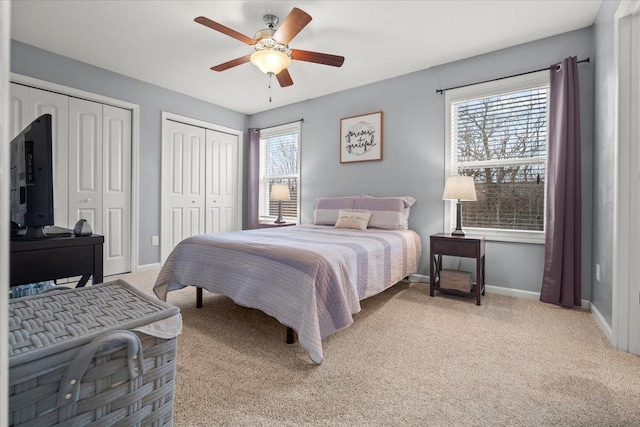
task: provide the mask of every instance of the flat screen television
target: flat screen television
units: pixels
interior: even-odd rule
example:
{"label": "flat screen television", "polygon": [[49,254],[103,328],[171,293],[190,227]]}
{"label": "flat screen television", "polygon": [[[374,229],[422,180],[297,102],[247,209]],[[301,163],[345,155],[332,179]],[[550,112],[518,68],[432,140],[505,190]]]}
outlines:
{"label": "flat screen television", "polygon": [[27,229],[19,235],[26,239],[39,239],[47,237],[44,227],[54,225],[53,180],[52,147],[52,115],[44,114],[36,119],[11,141],[10,148],[10,173],[11,177],[10,200],[10,218],[12,222],[12,236],[18,235],[16,229]]}

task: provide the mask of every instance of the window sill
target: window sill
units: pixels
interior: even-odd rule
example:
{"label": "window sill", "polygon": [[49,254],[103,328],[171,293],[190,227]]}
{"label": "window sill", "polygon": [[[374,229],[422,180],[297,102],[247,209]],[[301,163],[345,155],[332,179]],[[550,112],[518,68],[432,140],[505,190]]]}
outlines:
{"label": "window sill", "polygon": [[485,229],[463,227],[465,233],[477,235],[475,234],[483,235],[487,241],[507,242],[533,244],[540,244],[544,245],[545,241],[545,237],[544,232],[507,230]]}
{"label": "window sill", "polygon": [[258,227],[259,228],[274,228],[288,226],[293,226],[298,225],[294,222],[287,222],[278,224],[272,221],[260,221]]}
{"label": "window sill", "polygon": [[[259,223],[262,224],[266,224],[275,223],[275,222],[277,218],[274,216],[272,217],[260,217],[259,219]],[[282,217],[282,220],[289,224],[292,223],[297,223],[297,219],[293,217]]]}

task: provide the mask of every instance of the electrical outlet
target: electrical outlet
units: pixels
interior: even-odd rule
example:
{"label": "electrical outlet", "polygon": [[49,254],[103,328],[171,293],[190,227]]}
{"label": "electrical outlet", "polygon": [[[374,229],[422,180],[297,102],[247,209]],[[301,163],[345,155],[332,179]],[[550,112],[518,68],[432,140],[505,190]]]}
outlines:
{"label": "electrical outlet", "polygon": [[151,241],[151,245],[154,246],[158,246],[159,244],[159,236],[152,236]]}
{"label": "electrical outlet", "polygon": [[601,277],[600,272],[601,274],[600,268],[600,264],[596,264],[595,273],[597,282],[598,280],[598,283],[601,279]]}

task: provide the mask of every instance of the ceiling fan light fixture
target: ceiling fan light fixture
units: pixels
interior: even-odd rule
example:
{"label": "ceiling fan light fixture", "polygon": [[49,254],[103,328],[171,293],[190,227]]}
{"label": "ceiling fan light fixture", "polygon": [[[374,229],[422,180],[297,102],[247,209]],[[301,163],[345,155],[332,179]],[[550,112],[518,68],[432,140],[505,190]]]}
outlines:
{"label": "ceiling fan light fixture", "polygon": [[289,48],[289,44],[298,33],[307,26],[312,19],[310,15],[295,6],[278,27],[278,18],[274,15],[269,14],[262,16],[267,27],[255,33],[253,38],[247,36],[224,25],[202,16],[195,18],[195,22],[240,41],[254,48],[254,52],[209,68],[214,71],[219,72],[250,62],[256,66],[264,73],[270,76],[276,75],[277,80],[280,87],[287,87],[293,85],[293,81],[289,72],[288,68],[293,60],[339,67],[344,63],[344,57],[335,55],[297,49],[293,50]]}
{"label": "ceiling fan light fixture", "polygon": [[263,73],[267,74],[271,73],[275,75],[279,74],[284,69],[288,68],[291,64],[291,58],[284,53],[277,50],[264,49],[262,50],[258,50],[253,53],[250,58],[251,63],[258,67]]}

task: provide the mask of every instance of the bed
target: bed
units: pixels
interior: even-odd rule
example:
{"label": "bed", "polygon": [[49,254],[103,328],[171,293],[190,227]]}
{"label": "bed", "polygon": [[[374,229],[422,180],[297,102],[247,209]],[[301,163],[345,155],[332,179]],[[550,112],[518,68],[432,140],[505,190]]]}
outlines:
{"label": "bed", "polygon": [[[360,301],[381,292],[417,271],[421,252],[420,238],[415,232],[402,226],[397,229],[366,228],[362,229],[336,227],[334,218],[322,219],[334,214],[323,215],[318,208],[324,206],[316,201],[315,224],[242,231],[218,234],[192,236],[179,243],[166,260],[154,286],[154,291],[159,298],[166,301],[168,292],[190,286],[228,296],[237,304],[261,310],[296,332],[300,343],[318,365],[323,361],[322,339],[353,323],[353,314],[360,311]],[[353,211],[365,211],[362,207]]]}

